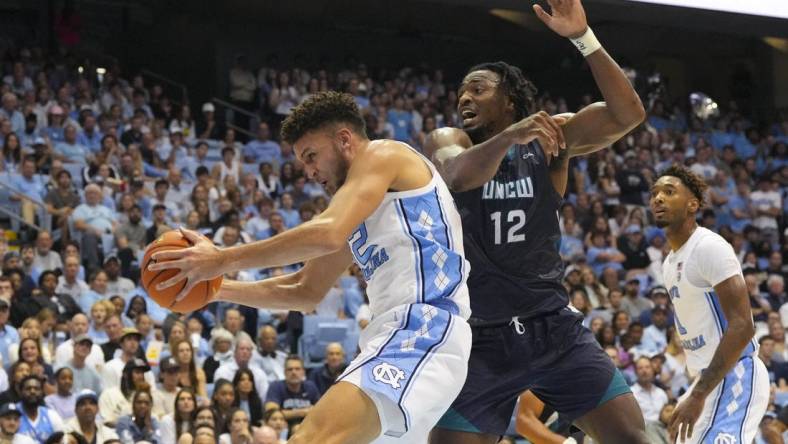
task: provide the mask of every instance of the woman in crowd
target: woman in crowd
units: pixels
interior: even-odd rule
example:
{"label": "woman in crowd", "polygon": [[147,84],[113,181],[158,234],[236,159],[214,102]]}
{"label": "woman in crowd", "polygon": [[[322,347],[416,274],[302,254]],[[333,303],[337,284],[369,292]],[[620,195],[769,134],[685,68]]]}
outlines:
{"label": "woman in crowd", "polygon": [[206,380],[205,373],[202,368],[197,367],[195,361],[195,356],[192,344],[187,338],[179,342],[175,347],[175,358],[179,365],[179,369],[178,386],[190,389],[199,397],[203,399],[207,399]]}
{"label": "woman in crowd", "polygon": [[235,390],[235,405],[245,412],[246,412],[253,425],[257,425],[263,416],[263,404],[260,396],[257,392],[253,373],[247,368],[237,370],[233,383]]}
{"label": "woman in crowd", "polygon": [[152,414],[153,399],[150,391],[143,389],[133,392],[132,403],[132,411],[130,415],[125,415],[119,418],[116,427],[117,434],[123,442],[132,442],[147,441],[151,443],[156,443],[163,442],[161,439],[161,429],[158,421]]}
{"label": "woman in crowd", "polygon": [[219,444],[252,444],[252,439],[249,416],[243,409],[237,408],[230,412],[229,417],[229,431],[219,436]]}
{"label": "woman in crowd", "polygon": [[110,388],[103,391],[99,398],[99,409],[106,425],[110,427],[117,423],[121,416],[129,414],[132,410],[131,398],[135,391],[145,390],[150,391],[150,386],[145,380],[145,374],[150,368],[145,362],[139,359],[133,359],[127,363],[124,367],[121,379],[119,386]]}
{"label": "woman in crowd", "polygon": [[279,437],[280,443],[285,443],[289,435],[288,423],[283,413],[280,409],[270,409],[264,413],[264,423],[274,429]]}
{"label": "woman in crowd", "polygon": [[180,437],[191,430],[196,410],[196,401],[195,396],[191,389],[183,388],[178,393],[175,398],[174,409],[174,413],[165,415],[160,422],[161,436],[161,442],[164,444],[177,442]]}
{"label": "woman in crowd", "polygon": [[219,379],[215,384],[211,403],[216,413],[216,429],[217,433],[224,433],[228,431],[230,416],[235,403],[235,391],[232,383],[225,379]]}

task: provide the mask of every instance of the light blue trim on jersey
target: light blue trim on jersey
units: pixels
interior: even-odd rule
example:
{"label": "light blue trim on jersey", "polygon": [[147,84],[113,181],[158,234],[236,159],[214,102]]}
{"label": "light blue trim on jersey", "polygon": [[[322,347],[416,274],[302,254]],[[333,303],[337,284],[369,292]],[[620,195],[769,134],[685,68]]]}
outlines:
{"label": "light blue trim on jersey", "polygon": [[[704,293],[704,294],[709,302],[713,313],[715,317],[715,321],[720,332],[720,339],[727,330],[728,324],[721,306],[716,292],[712,291]],[[751,355],[756,351],[755,340],[753,337],[748,343],[748,345],[742,353],[742,357]]]}
{"label": "light blue trim on jersey", "polygon": [[420,254],[419,245],[409,228],[406,220],[405,213],[401,200],[398,200],[394,206],[398,215],[398,219],[405,235],[411,240],[413,247],[412,253],[414,258],[415,270],[414,272],[416,280],[417,295],[416,296],[416,302],[421,302],[423,298],[423,277],[421,271],[421,264],[422,258]]}
{"label": "light blue trim on jersey", "polygon": [[[414,304],[409,307],[406,326],[396,331],[376,355],[364,361],[361,367],[361,384],[362,388],[376,393],[397,406],[403,416],[403,430],[391,431],[383,431],[388,436],[398,437],[410,430],[412,419],[403,402],[405,398],[424,365],[436,352],[439,347],[445,344],[453,325],[453,316],[446,311],[424,304]],[[387,375],[377,374],[382,364],[388,367]],[[393,372],[401,372],[396,378]]]}
{"label": "light blue trim on jersey", "polygon": [[[709,421],[709,425],[700,442],[704,444],[714,444],[718,434],[726,434],[737,437],[737,443],[744,443],[743,436],[745,423],[753,396],[753,392],[755,371],[753,358],[748,356],[739,360],[733,370],[726,375],[722,383],[719,400],[716,404],[712,417]],[[737,375],[735,369],[740,365],[744,367],[741,379]]]}
{"label": "light blue trim on jersey", "polygon": [[[421,292],[418,302],[433,304],[446,308],[446,302],[452,302],[450,298],[463,281],[463,271],[464,265],[462,256],[452,249],[450,232],[436,188],[429,192],[418,196],[399,199],[400,209],[404,216],[405,225],[410,236],[416,242],[417,256],[420,263],[421,281]],[[458,314],[458,308],[452,303],[448,309],[453,314]]]}

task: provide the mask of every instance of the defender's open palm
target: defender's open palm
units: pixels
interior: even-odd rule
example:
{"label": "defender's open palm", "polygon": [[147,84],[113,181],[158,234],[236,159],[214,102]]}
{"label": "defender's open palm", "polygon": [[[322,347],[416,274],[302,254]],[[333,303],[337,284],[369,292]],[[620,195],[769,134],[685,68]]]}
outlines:
{"label": "defender's open palm", "polygon": [[176,250],[163,251],[152,255],[155,262],[147,267],[152,271],[171,269],[177,269],[181,271],[171,278],[157,285],[157,289],[161,290],[174,285],[184,279],[188,279],[185,286],[176,297],[176,301],[182,300],[189,291],[201,281],[213,279],[223,274],[222,268],[223,262],[222,255],[218,247],[214,245],[212,241],[196,232],[180,228],[182,235],[191,243],[192,247]]}
{"label": "defender's open palm", "polygon": [[586,15],[580,0],[547,0],[551,10],[551,14],[547,13],[540,5],[534,5],[533,8],[538,17],[552,30],[563,37],[570,38],[576,38],[582,36],[585,32],[587,28],[587,22]]}

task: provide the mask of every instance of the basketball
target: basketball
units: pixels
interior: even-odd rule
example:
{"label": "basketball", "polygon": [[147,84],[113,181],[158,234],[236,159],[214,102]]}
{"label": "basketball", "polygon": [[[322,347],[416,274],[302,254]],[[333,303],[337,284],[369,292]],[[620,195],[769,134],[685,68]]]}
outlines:
{"label": "basketball", "polygon": [[222,281],[221,276],[211,280],[200,282],[179,302],[175,302],[175,297],[186,285],[186,279],[161,291],[156,289],[156,285],[169,279],[177,274],[180,270],[176,269],[149,271],[148,267],[153,260],[152,255],[157,252],[187,248],[193,245],[176,230],[172,230],[165,233],[148,245],[145,252],[141,274],[141,283],[146,292],[162,307],[176,312],[183,313],[194,311],[203,307],[207,302],[220,288]]}

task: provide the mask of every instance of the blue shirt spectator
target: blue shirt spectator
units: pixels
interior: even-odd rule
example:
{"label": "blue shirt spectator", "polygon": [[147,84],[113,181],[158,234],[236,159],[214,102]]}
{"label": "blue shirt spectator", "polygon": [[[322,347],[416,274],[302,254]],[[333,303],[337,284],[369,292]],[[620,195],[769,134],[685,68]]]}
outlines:
{"label": "blue shirt spectator", "polygon": [[243,149],[243,160],[247,163],[256,163],[267,162],[281,166],[282,161],[280,145],[274,141],[270,140],[270,128],[266,122],[260,122],[258,130],[257,138],[248,142]]}
{"label": "blue shirt spectator", "polygon": [[64,140],[55,145],[55,151],[64,156],[68,161],[76,163],[86,163],[86,159],[89,153],[88,148],[77,141],[77,129],[69,124],[64,130]]}

